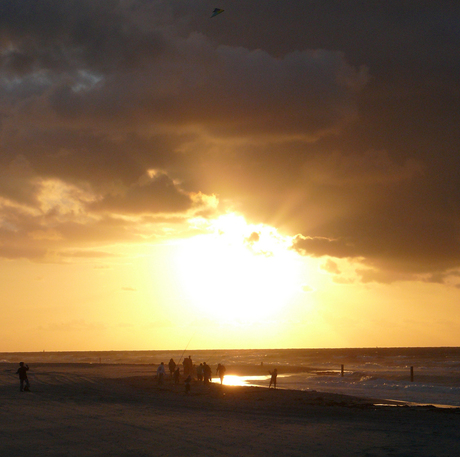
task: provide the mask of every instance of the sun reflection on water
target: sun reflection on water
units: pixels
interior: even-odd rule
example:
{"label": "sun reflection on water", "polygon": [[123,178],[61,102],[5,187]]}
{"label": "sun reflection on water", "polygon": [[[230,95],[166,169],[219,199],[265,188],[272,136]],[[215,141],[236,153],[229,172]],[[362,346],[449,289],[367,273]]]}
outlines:
{"label": "sun reflection on water", "polygon": [[270,376],[244,376],[230,375],[226,375],[223,381],[223,385],[230,386],[248,386],[255,385],[260,386],[263,381],[269,380]]}

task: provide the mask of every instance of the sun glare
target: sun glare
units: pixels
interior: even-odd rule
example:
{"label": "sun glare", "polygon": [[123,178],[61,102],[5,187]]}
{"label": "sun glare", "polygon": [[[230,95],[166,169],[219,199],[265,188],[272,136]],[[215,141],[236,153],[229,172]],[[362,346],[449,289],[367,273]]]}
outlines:
{"label": "sun glare", "polygon": [[289,249],[291,238],[280,236],[274,228],[262,225],[249,225],[242,216],[230,214],[216,219],[209,228],[210,233],[185,240],[181,246],[177,269],[180,274],[185,293],[192,304],[211,317],[221,320],[237,320],[243,322],[254,322],[261,319],[271,317],[281,311],[289,299],[299,289],[298,256]]}

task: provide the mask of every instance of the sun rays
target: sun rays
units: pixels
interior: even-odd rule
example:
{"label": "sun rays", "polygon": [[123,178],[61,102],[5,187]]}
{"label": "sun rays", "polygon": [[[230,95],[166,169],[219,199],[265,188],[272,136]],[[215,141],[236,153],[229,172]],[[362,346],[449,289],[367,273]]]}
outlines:
{"label": "sun rays", "polygon": [[233,214],[229,214],[216,219],[209,227],[210,233],[195,237],[183,242],[177,261],[177,267],[185,292],[193,305],[211,316],[224,320],[238,320],[249,322],[272,316],[281,310],[298,287],[299,281],[297,263],[297,255],[288,249],[291,243],[289,238],[281,236],[272,227],[247,224],[243,217]]}

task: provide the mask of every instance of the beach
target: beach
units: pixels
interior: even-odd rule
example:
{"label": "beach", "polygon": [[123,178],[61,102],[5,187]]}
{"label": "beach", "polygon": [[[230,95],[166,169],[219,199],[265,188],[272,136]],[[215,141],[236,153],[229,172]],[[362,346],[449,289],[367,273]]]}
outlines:
{"label": "beach", "polygon": [[193,382],[190,393],[186,395],[183,383],[175,387],[167,379],[163,386],[158,386],[155,379],[156,365],[60,363],[35,365],[30,369],[31,392],[19,392],[19,383],[15,375],[16,365],[4,363],[0,367],[0,456],[145,456],[192,455],[265,456],[278,455],[301,456],[453,456],[460,440],[460,409],[428,406],[409,406],[394,402],[329,393],[258,387],[221,386],[215,381],[208,387]]}

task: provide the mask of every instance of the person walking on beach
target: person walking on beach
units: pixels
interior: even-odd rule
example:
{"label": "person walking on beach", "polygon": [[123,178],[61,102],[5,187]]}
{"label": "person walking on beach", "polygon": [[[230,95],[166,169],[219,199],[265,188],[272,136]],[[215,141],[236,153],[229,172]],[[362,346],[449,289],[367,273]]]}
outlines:
{"label": "person walking on beach", "polygon": [[174,384],[177,385],[179,384],[180,380],[180,369],[181,368],[177,367],[174,373]]}
{"label": "person walking on beach", "polygon": [[191,356],[187,357],[189,358],[184,359],[183,363],[184,371],[184,377],[186,377],[193,374],[193,362]]}
{"label": "person walking on beach", "polygon": [[210,381],[212,381],[212,372],[210,367],[205,361],[203,364],[203,368],[204,384],[209,384]]}
{"label": "person walking on beach", "polygon": [[198,382],[202,382],[203,380],[203,363],[200,363],[196,370],[197,378]]}
{"label": "person walking on beach", "polygon": [[172,383],[174,373],[176,368],[176,364],[173,359],[174,358],[171,358],[168,364],[170,375],[171,381]]}
{"label": "person walking on beach", "polygon": [[191,370],[191,367],[189,367],[189,359],[187,358],[186,357],[183,361],[183,371],[184,377],[187,377],[189,374]]}
{"label": "person walking on beach", "polygon": [[163,385],[164,376],[166,372],[165,373],[165,369],[164,362],[161,362],[157,369],[158,385]]}
{"label": "person walking on beach", "polygon": [[191,384],[192,378],[190,374],[185,380],[184,382],[185,386],[185,393],[188,394],[190,392],[191,388]]}
{"label": "person walking on beach", "polygon": [[24,361],[19,363],[20,366],[17,371],[18,372],[15,373],[19,375],[20,385],[20,390],[21,392],[26,391],[30,391],[30,384],[28,379],[27,372],[29,370],[29,366],[25,364],[24,365]]}
{"label": "person walking on beach", "polygon": [[269,370],[269,374],[271,375],[270,383],[269,384],[269,389],[273,383],[274,389],[276,389],[277,375],[277,369],[275,368],[272,373]]}
{"label": "person walking on beach", "polygon": [[224,374],[225,376],[226,369],[224,365],[219,363],[217,367],[216,373],[219,377],[221,382],[221,386],[223,384]]}

